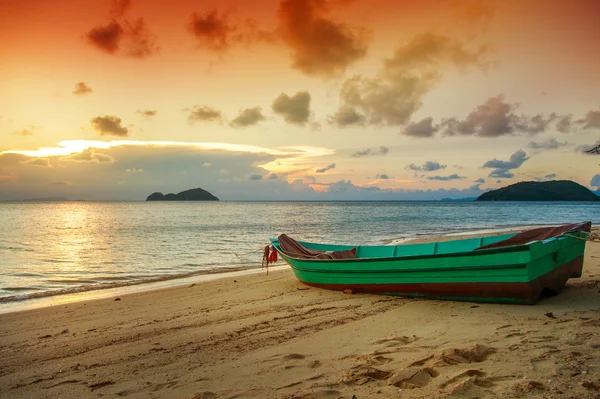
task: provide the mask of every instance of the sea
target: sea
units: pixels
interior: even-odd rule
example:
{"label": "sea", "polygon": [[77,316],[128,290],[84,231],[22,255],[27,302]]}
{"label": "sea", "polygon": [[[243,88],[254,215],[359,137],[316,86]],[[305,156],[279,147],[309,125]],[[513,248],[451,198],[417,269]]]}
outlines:
{"label": "sea", "polygon": [[397,245],[416,237],[431,235],[458,235],[479,232],[508,230],[515,227],[572,223],[587,221],[600,224],[600,202],[447,202],[441,201],[375,202],[248,202],[221,201],[217,202],[12,202],[0,203],[0,313],[73,301],[92,299],[123,292],[139,291],[186,283],[200,279],[212,279],[230,272],[234,274],[261,272],[262,251],[270,238],[285,233],[298,240],[355,245]]}

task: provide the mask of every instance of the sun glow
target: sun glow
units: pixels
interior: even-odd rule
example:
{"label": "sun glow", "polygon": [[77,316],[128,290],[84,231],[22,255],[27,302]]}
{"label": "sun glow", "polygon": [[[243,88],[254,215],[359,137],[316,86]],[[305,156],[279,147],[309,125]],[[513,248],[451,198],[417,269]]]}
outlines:
{"label": "sun glow", "polygon": [[261,154],[267,154],[275,156],[275,160],[259,166],[271,173],[285,173],[300,170],[312,163],[312,158],[330,155],[336,152],[327,148],[304,146],[286,147],[279,149],[275,149],[250,145],[210,142],[184,142],[162,141],[145,141],[123,140],[106,141],[84,140],[66,140],[58,143],[56,147],[45,147],[34,150],[8,150],[0,152],[0,155],[7,154],[18,154],[33,158],[66,156],[84,152],[90,149],[107,149],[124,146],[141,147],[179,147],[192,148],[202,151],[223,151]]}

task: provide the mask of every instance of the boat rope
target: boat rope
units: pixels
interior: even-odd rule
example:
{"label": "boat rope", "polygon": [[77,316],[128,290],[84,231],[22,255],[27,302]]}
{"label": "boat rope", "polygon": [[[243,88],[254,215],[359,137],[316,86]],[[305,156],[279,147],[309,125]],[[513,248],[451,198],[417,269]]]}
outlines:
{"label": "boat rope", "polygon": [[582,237],[574,235],[568,234],[564,234],[561,236],[566,236],[574,238],[585,241],[588,241],[594,243],[600,243],[600,236],[598,233],[592,232],[594,233],[583,232],[583,233],[588,235],[586,237]]}
{"label": "boat rope", "polygon": [[245,253],[239,254],[234,252],[234,255],[239,258],[242,256],[246,256],[263,250],[264,249],[260,248],[256,250],[255,250]]}

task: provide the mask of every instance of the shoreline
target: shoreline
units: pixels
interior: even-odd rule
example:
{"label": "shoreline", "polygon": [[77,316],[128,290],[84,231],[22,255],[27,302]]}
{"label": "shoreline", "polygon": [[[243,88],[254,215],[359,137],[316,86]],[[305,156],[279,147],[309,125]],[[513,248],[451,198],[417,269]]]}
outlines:
{"label": "shoreline", "polygon": [[[246,268],[236,268],[226,269],[221,271],[217,269],[189,273],[185,276],[171,276],[167,275],[148,280],[135,280],[118,283],[106,283],[90,285],[81,285],[55,290],[42,291],[19,295],[19,294],[5,296],[0,298],[0,314],[8,313],[28,309],[32,309],[92,299],[108,298],[129,293],[149,291],[193,283],[198,283],[231,276],[260,273],[258,266],[250,266]],[[474,228],[462,231],[452,230],[444,234],[421,234],[415,233],[402,238],[384,240],[385,245],[400,245],[425,242],[435,240],[459,239],[477,235],[487,235],[508,233],[537,227],[548,226],[544,224],[537,225],[515,226],[497,226],[486,229]],[[283,267],[290,267],[279,263],[268,268]],[[257,257],[257,262],[260,262],[260,257]]]}

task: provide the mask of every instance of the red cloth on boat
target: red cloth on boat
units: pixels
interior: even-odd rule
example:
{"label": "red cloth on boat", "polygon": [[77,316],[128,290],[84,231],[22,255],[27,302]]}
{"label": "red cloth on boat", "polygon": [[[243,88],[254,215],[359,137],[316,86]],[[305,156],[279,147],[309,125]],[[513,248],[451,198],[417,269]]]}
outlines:
{"label": "red cloth on boat", "polygon": [[525,244],[533,241],[544,240],[549,238],[556,237],[566,234],[578,232],[591,232],[591,222],[582,222],[584,223],[570,224],[553,227],[545,227],[527,230],[505,240],[475,248],[477,250],[519,245]]}
{"label": "red cloth on boat", "polygon": [[279,242],[279,247],[282,252],[290,257],[304,259],[344,259],[355,258],[356,248],[352,248],[351,250],[333,251],[327,251],[315,250],[307,248],[295,240],[285,234],[281,234],[278,238]]}

